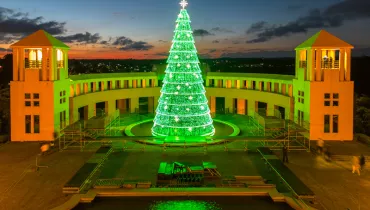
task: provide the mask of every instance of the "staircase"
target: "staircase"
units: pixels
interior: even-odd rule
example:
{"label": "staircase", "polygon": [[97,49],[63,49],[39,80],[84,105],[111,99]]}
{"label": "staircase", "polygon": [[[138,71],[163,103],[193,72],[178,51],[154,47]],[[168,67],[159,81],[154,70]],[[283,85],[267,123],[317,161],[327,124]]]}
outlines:
{"label": "staircase", "polygon": [[285,137],[285,135],[287,132],[287,130],[283,129],[280,130],[275,132],[271,134],[271,137],[274,139],[278,139],[284,137]]}
{"label": "staircase", "polygon": [[97,133],[87,129],[84,129],[85,138],[86,137],[90,138],[94,140],[95,140],[99,138],[99,135]]}

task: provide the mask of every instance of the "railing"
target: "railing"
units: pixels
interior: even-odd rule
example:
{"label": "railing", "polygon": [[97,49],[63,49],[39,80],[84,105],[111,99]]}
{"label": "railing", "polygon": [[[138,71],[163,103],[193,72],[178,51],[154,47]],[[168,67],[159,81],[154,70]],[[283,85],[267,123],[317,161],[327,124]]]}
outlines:
{"label": "railing", "polygon": [[306,68],[307,66],[307,61],[299,61],[299,68]]}
{"label": "railing", "polygon": [[30,60],[25,60],[25,68],[42,68],[42,61],[34,60],[28,61]]}
{"label": "railing", "polygon": [[64,68],[64,62],[62,59],[61,61],[57,61],[57,68]]}
{"label": "railing", "polygon": [[321,61],[321,68],[324,69],[339,69],[339,60],[334,60],[336,61]]}

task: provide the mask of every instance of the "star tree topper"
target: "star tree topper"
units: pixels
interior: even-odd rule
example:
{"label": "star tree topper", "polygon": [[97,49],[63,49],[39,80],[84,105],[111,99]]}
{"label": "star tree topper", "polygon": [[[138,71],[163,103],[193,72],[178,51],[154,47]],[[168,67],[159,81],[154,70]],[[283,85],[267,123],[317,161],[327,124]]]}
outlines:
{"label": "star tree topper", "polygon": [[189,3],[185,0],[183,0],[180,2],[180,6],[181,5],[184,10],[185,8],[188,4]]}

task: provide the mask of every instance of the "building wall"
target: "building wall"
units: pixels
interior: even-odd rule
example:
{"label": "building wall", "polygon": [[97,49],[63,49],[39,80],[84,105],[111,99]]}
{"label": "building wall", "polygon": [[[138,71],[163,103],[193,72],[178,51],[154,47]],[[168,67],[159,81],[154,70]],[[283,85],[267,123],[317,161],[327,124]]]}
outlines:
{"label": "building wall", "polygon": [[[54,108],[54,89],[53,82],[44,81],[46,82],[30,81],[21,82],[17,81],[12,81],[10,85],[10,90],[11,98],[10,96],[11,124],[11,141],[50,141],[54,139],[53,135],[54,129],[54,112],[52,111]],[[40,133],[35,133],[34,128],[33,117],[38,114],[40,118]],[[25,116],[27,115],[31,115],[31,132],[26,134]],[[25,93],[31,93],[31,100],[25,99]],[[39,94],[39,100],[33,99],[33,93]],[[29,101],[31,102],[31,106],[26,106],[24,102]],[[39,101],[39,107],[34,106],[34,101]]]}
{"label": "building wall", "polygon": [[[324,70],[324,82],[311,82],[310,109],[311,109],[310,118],[310,137],[312,140],[316,140],[320,138],[327,140],[353,140],[353,126],[354,104],[354,81],[339,81],[339,71],[335,70]],[[330,130],[328,133],[324,132],[324,115],[330,115]],[[338,115],[338,133],[333,133],[333,115]],[[326,100],[324,96],[325,93],[331,94],[331,99]],[[333,93],[338,93],[339,97],[338,100],[333,98]],[[333,106],[333,102],[335,99],[339,102],[338,106]],[[330,101],[330,106],[324,106],[325,101]]]}

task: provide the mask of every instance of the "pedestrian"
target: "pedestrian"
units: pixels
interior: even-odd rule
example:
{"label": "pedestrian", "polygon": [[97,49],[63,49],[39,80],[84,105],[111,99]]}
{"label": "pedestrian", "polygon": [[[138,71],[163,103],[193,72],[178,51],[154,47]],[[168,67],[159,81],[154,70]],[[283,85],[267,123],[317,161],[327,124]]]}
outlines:
{"label": "pedestrian", "polygon": [[323,153],[324,143],[324,142],[320,137],[317,143],[317,150],[318,154],[322,154]]}
{"label": "pedestrian", "polygon": [[331,154],[329,150],[329,148],[324,148],[324,157],[326,161],[330,162],[331,160]]}
{"label": "pedestrian", "polygon": [[283,149],[282,153],[283,151],[283,163],[289,163],[288,158],[288,149],[286,145],[287,144],[284,144]]}
{"label": "pedestrian", "polygon": [[352,165],[352,170],[353,168],[352,173],[353,173],[357,172],[359,176],[360,174],[360,160],[358,156],[354,156],[353,158]]}
{"label": "pedestrian", "polygon": [[365,156],[362,154],[361,154],[359,162],[360,162],[360,169],[362,172],[365,165]]}

